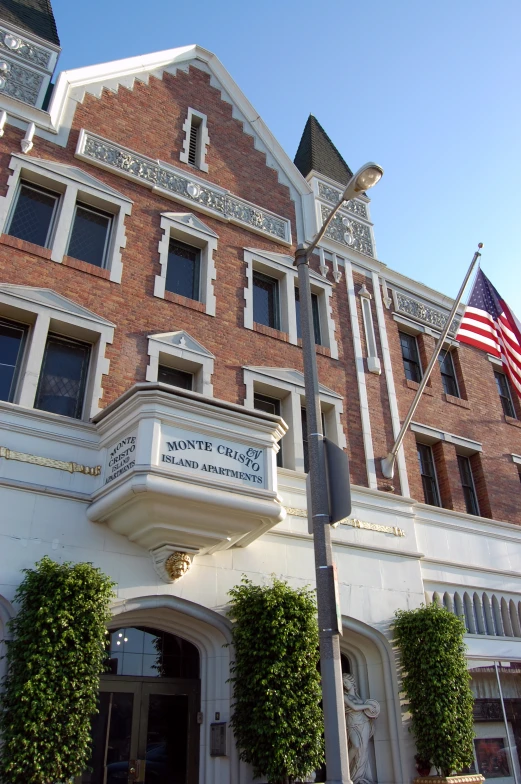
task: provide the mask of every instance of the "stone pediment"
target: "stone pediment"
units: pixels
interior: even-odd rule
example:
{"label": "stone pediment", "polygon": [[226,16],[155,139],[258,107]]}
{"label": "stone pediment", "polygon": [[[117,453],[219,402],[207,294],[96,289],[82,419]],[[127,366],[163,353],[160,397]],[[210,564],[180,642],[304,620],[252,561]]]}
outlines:
{"label": "stone pediment", "polygon": [[212,359],[215,359],[214,355],[210,352],[201,344],[184,330],[173,331],[175,332],[153,334],[148,336],[150,340],[183,350],[193,352]]}
{"label": "stone pediment", "polygon": [[63,313],[64,312],[77,317],[95,322],[104,326],[115,327],[116,325],[84,307],[61,295],[51,289],[4,283],[0,283],[0,297],[5,296],[24,302],[28,302]]}
{"label": "stone pediment", "polygon": [[181,227],[184,227],[204,233],[216,238],[218,238],[218,235],[200,219],[192,213],[180,213],[166,212],[161,214],[161,217],[166,218]]}
{"label": "stone pediment", "polygon": [[294,257],[287,254],[283,254],[274,252],[267,251],[263,249],[251,248],[245,248],[245,250],[257,256],[263,257],[272,262],[286,266],[293,267],[294,265]]}
{"label": "stone pediment", "polygon": [[131,203],[133,201],[121,193],[78,167],[38,158],[31,157],[27,155],[14,154],[12,157],[20,160],[25,163],[28,162],[53,174],[80,182],[87,186],[101,191],[106,194],[109,194],[121,200]]}
{"label": "stone pediment", "polygon": [[[285,383],[304,388],[304,374],[296,369],[259,366],[244,366],[244,369],[257,374],[263,375],[272,380],[278,380]],[[319,384],[320,393],[340,399],[343,397],[324,385]]]}

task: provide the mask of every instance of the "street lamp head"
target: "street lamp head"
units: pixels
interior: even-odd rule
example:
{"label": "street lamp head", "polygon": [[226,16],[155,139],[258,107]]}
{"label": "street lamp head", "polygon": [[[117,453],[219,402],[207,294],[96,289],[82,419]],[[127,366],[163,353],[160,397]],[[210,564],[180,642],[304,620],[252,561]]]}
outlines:
{"label": "street lamp head", "polygon": [[342,197],[342,201],[348,201],[356,195],[365,191],[374,186],[381,178],[383,174],[383,169],[377,164],[370,162],[361,167],[353,176],[346,187]]}

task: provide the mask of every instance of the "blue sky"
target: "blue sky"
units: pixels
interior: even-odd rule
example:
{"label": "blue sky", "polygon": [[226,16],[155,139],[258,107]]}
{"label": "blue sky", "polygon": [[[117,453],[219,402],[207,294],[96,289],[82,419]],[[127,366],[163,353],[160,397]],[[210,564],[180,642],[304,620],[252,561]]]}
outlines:
{"label": "blue sky", "polygon": [[58,70],[62,70],[195,43],[215,52],[289,155],[293,157],[309,112],[316,116],[352,169],[371,159],[384,166],[385,176],[371,194],[378,257],[387,265],[454,297],[478,242],[485,242],[481,267],[521,319],[520,251],[521,166],[520,145],[521,3],[517,0],[436,0],[325,0],[259,0],[254,4],[236,0],[193,0],[186,2],[167,0],[90,0],[88,5],[52,0],[63,49]]}

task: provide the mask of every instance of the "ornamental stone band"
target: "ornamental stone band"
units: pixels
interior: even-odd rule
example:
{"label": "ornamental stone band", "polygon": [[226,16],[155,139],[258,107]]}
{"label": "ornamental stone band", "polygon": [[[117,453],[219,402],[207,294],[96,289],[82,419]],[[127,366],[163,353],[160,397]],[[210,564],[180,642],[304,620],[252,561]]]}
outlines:
{"label": "ornamental stone band", "polygon": [[[449,314],[427,305],[420,301],[408,295],[403,294],[399,291],[393,290],[395,303],[395,308],[396,312],[404,314],[433,328],[441,332],[444,328]],[[457,317],[453,320],[449,334],[455,335],[461,318]]]}
{"label": "ornamental stone band", "polygon": [[[11,33],[6,29],[0,26],[0,49],[4,50],[32,64],[45,69],[48,68],[50,57],[51,55],[49,51],[39,47],[20,36]],[[19,44],[16,49],[6,45],[5,40],[8,35],[14,39],[18,39]]]}
{"label": "ornamental stone band", "polygon": [[[340,199],[342,192],[319,181],[319,196],[334,205],[336,205]],[[355,199],[353,199],[345,203],[345,210],[366,220],[368,219],[367,210],[365,204]]]}
{"label": "ornamental stone band", "polygon": [[[374,257],[374,252],[372,244],[371,235],[369,227],[355,220],[349,219],[344,215],[337,213],[326,231],[325,236],[331,239],[368,256]],[[325,221],[331,211],[327,206],[321,204],[321,209],[322,221]],[[349,232],[352,236],[352,241],[351,243],[346,240],[346,236]]]}
{"label": "ornamental stone band", "polygon": [[221,219],[235,223],[279,241],[287,245],[291,244],[291,228],[289,220],[267,211],[209,183],[193,179],[184,172],[166,163],[154,160],[82,130],[79,139],[76,156],[145,185],[193,206],[198,206],[203,211]]}

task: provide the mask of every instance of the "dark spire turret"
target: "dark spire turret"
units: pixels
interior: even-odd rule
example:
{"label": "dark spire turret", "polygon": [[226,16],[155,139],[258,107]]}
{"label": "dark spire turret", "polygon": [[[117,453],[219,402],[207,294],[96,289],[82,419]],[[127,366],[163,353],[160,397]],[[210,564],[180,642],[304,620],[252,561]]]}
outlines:
{"label": "dark spire turret", "polygon": [[314,116],[310,115],[306,124],[294,161],[295,165],[305,178],[313,170],[330,178],[345,186],[353,174],[340,154],[327,134]]}

